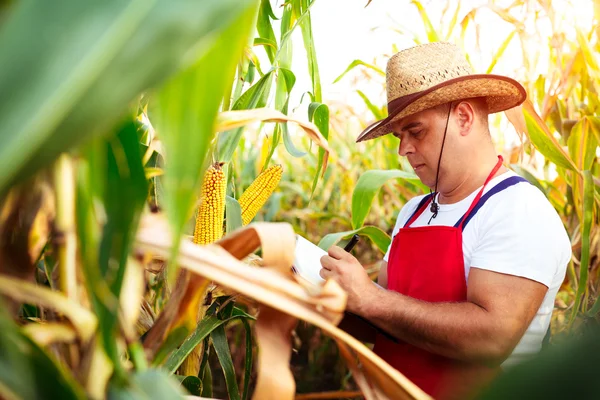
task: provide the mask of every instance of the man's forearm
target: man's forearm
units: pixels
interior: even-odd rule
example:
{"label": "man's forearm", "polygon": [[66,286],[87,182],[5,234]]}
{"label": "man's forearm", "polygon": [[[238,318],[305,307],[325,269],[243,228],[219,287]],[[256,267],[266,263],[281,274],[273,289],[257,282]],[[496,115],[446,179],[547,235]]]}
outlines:
{"label": "man's forearm", "polygon": [[384,289],[377,289],[364,303],[360,310],[355,312],[381,328],[389,332],[399,339],[434,353],[457,359],[468,361],[477,361],[500,362],[512,348],[502,321],[495,320],[487,310],[471,302],[453,303],[430,303],[418,300]]}

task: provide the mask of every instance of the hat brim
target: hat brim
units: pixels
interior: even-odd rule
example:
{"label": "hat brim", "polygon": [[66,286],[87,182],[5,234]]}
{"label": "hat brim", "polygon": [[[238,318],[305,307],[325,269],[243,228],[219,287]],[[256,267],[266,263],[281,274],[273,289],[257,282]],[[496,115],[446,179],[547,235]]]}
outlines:
{"label": "hat brim", "polygon": [[527,96],[525,88],[514,79],[499,75],[487,74],[474,74],[460,77],[449,80],[422,91],[393,100],[388,106],[389,114],[385,119],[377,121],[368,126],[358,137],[356,142],[361,142],[373,139],[391,133],[390,124],[408,116],[427,109],[453,101],[470,98],[483,97],[487,99],[488,112],[492,114],[510,109],[523,103]]}

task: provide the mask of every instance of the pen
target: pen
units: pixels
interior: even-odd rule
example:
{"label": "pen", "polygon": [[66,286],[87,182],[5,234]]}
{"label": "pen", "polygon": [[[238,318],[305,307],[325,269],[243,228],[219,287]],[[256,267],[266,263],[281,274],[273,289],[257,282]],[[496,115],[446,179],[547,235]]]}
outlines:
{"label": "pen", "polygon": [[359,236],[358,234],[354,234],[350,240],[346,245],[344,248],[344,249],[346,252],[350,252],[358,242],[359,238]]}

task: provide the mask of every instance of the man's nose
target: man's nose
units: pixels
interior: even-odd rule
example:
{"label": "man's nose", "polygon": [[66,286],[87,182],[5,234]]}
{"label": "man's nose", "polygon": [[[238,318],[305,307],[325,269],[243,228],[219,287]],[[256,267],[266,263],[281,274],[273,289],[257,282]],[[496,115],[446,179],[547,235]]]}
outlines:
{"label": "man's nose", "polygon": [[410,142],[410,141],[405,138],[405,139],[400,141],[398,152],[399,156],[406,156],[409,154],[413,154],[415,150],[413,145]]}

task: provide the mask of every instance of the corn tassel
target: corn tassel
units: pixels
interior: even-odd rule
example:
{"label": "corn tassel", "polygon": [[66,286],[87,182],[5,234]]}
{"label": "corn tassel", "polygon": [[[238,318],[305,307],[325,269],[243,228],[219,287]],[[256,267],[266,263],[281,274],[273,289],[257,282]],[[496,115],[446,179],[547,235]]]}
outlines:
{"label": "corn tassel", "polygon": [[283,171],[281,165],[275,165],[270,167],[261,173],[244,192],[240,197],[239,202],[241,209],[243,226],[251,222],[258,212],[264,205],[277,186],[281,178]]}
{"label": "corn tassel", "polygon": [[201,203],[197,211],[196,221],[194,233],[194,243],[199,244],[209,244],[221,239],[223,232],[223,224],[225,208],[225,176],[221,166],[225,163],[217,162],[210,167],[205,175],[201,191]]}

